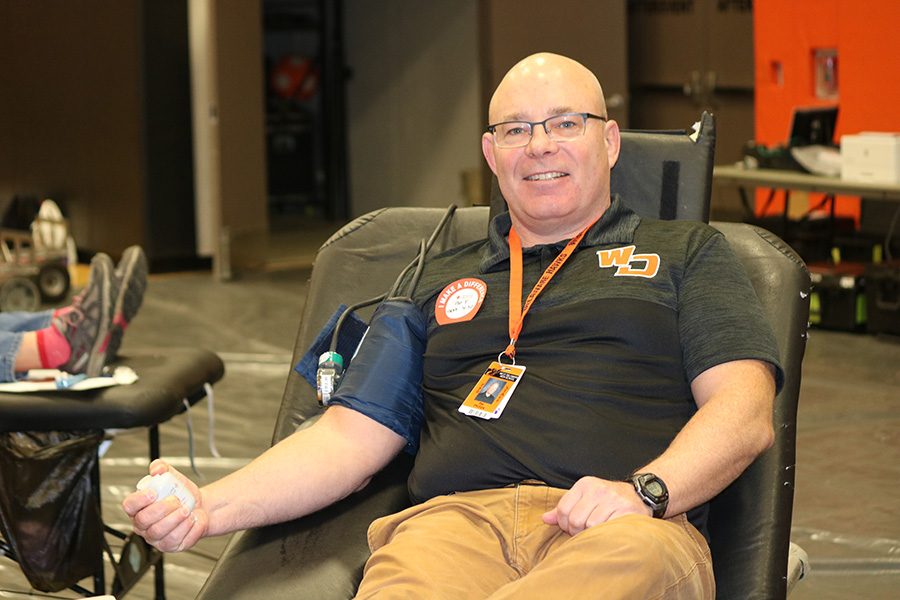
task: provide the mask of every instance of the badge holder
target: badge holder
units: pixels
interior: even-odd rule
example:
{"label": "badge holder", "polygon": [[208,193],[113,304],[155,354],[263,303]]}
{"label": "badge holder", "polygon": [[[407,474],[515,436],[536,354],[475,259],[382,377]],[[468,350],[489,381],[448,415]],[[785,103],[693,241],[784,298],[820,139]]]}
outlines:
{"label": "badge holder", "polygon": [[509,364],[500,363],[501,354],[496,361],[492,362],[473,388],[457,411],[464,414],[485,419],[494,419],[499,418],[523,375],[526,369],[523,365]]}

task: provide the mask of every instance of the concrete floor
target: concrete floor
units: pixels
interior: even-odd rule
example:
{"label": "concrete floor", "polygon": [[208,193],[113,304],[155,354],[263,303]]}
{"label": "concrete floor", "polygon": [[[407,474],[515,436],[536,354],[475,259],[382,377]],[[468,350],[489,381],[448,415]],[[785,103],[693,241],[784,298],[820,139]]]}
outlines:
{"label": "concrete floor", "polygon": [[900,584],[900,340],[864,335],[812,330],[804,363],[798,423],[797,483],[795,497],[792,539],[808,552],[813,567],[808,579],[801,581],[792,597],[804,600],[897,598]]}
{"label": "concrete floor", "polygon": [[[792,592],[791,599],[896,598],[900,580],[900,345],[897,340],[864,335],[813,330],[804,365],[798,433],[798,458],[793,537],[809,554],[812,571]],[[225,283],[216,282],[206,273],[153,276],[142,312],[130,328],[122,350],[147,346],[203,346],[218,352],[226,364],[226,376],[215,388],[215,440],[222,458],[214,458],[205,442],[209,430],[206,401],[197,405],[190,414],[198,467],[205,481],[213,480],[249,461],[268,446],[286,376],[309,271],[306,259],[275,261],[279,269]],[[127,523],[118,505],[146,470],[146,437],[143,432],[126,432],[118,435],[101,462],[104,519],[125,529]],[[176,600],[193,598],[228,539],[204,540],[195,550],[166,558],[167,597]],[[181,415],[162,426],[162,453],[188,472],[188,417]],[[30,598],[28,584],[13,562],[0,557],[0,598]],[[127,597],[136,599],[153,598],[150,578],[144,578]],[[323,233],[309,230],[299,242],[316,247]],[[61,593],[48,597],[71,598],[73,593]]]}

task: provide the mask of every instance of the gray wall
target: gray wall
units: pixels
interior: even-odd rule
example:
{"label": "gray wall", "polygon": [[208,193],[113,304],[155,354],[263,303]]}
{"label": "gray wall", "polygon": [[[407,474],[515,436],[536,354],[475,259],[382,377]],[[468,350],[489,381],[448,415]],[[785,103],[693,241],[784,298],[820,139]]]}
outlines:
{"label": "gray wall", "polygon": [[408,205],[443,207],[451,203],[466,204],[462,183],[462,171],[481,169],[480,133],[485,117],[481,114],[477,28],[477,0],[424,2],[417,0],[347,0],[345,4],[346,60],[353,74],[347,85],[349,165],[352,215],[359,215],[383,206]]}

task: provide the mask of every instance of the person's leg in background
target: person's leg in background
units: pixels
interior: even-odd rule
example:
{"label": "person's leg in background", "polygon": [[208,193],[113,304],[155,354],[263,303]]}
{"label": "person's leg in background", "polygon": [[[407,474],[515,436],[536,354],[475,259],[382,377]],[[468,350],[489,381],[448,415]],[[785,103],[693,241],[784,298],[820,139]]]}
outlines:
{"label": "person's leg in background", "polygon": [[22,312],[18,311],[10,312],[0,312],[0,332],[19,333],[38,330],[48,326],[55,311],[52,309],[33,312]]}
{"label": "person's leg in background", "polygon": [[[54,311],[50,310],[35,312],[0,312],[0,382],[6,382],[15,380],[17,371],[40,367],[40,361],[36,341],[35,331],[49,326]],[[23,337],[29,337],[23,348]]]}
{"label": "person's leg in background", "polygon": [[[2,336],[0,374],[3,381],[14,381],[17,373],[40,368],[56,368],[73,374],[82,373],[92,376],[100,375],[105,359],[105,348],[112,321],[115,298],[118,294],[118,283],[114,277],[114,267],[110,258],[101,252],[92,259],[89,280],[84,290],[76,296],[71,305],[49,312],[49,322],[46,311],[35,313],[36,317],[27,317],[28,313],[9,314],[4,324],[14,332]],[[34,331],[24,331],[27,326],[37,326]]]}
{"label": "person's leg in background", "polygon": [[55,368],[72,373],[84,373],[90,376],[99,375],[104,365],[115,357],[128,323],[134,318],[142,302],[147,283],[148,268],[146,258],[140,246],[133,246],[126,249],[118,266],[114,268],[109,257],[101,253],[92,260],[88,284],[73,300],[71,305],[59,309],[34,312],[0,313],[0,381],[14,381],[17,373],[40,368]]}

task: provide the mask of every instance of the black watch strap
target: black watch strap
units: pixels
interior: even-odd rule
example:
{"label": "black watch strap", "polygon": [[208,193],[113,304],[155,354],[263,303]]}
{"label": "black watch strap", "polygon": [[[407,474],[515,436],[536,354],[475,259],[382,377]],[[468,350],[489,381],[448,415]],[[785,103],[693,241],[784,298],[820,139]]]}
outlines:
{"label": "black watch strap", "polygon": [[667,487],[661,478],[652,473],[636,473],[629,478],[637,494],[647,506],[652,509],[654,518],[661,518],[665,515],[668,505],[669,496]]}

